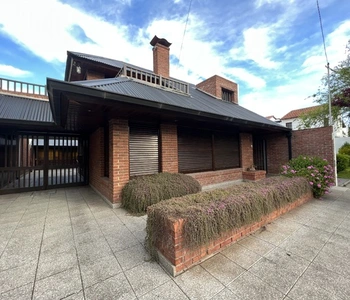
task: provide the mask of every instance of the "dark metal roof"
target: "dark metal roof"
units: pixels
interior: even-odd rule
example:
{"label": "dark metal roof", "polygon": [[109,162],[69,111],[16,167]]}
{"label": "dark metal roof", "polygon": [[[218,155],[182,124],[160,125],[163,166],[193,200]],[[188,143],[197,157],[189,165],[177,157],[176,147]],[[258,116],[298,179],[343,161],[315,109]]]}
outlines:
{"label": "dark metal roof", "polygon": [[37,122],[54,123],[50,107],[49,101],[41,100],[10,95],[4,94],[0,94],[0,119],[7,120],[27,122]]}
{"label": "dark metal roof", "polygon": [[101,63],[107,65],[118,68],[123,68],[125,64],[136,68],[142,70],[149,72],[153,72],[151,70],[145,69],[138,66],[133,65],[125,62],[113,59],[98,56],[82,53],[78,52],[68,51],[68,54],[71,54],[77,57],[95,62]]}
{"label": "dark metal roof", "polygon": [[186,110],[189,113],[195,111],[197,115],[203,113],[227,118],[227,120],[236,119],[244,122],[246,121],[277,128],[282,130],[286,128],[238,105],[233,103],[220,100],[205,93],[197,89],[195,85],[190,85],[190,95],[186,95],[180,94],[157,87],[152,86],[130,78],[123,77],[74,82],[75,84],[97,89],[104,91],[140,99],[160,104],[169,105],[173,107],[179,107]]}

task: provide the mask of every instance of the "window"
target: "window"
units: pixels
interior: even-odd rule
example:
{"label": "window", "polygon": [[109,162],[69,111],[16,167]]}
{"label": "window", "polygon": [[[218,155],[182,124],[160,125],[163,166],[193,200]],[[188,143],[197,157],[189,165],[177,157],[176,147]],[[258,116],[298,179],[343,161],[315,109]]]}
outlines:
{"label": "window", "polygon": [[233,98],[234,92],[230,90],[223,88],[222,89],[222,100],[229,102],[233,102]]}
{"label": "window", "polygon": [[286,125],[286,127],[292,129],[292,122],[287,122]]}
{"label": "window", "polygon": [[231,168],[235,168],[240,166],[239,139],[237,134],[192,129],[183,127],[178,127],[178,152],[179,172],[186,173],[219,170]]}

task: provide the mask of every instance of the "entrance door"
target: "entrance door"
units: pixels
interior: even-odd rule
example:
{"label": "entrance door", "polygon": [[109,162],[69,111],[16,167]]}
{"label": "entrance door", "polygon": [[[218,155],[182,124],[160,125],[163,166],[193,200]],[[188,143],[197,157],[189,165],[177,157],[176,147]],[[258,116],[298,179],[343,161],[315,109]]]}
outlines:
{"label": "entrance door", "polygon": [[254,166],[255,164],[257,170],[263,170],[267,171],[267,159],[266,144],[266,140],[264,139],[254,138],[253,141],[253,150]]}

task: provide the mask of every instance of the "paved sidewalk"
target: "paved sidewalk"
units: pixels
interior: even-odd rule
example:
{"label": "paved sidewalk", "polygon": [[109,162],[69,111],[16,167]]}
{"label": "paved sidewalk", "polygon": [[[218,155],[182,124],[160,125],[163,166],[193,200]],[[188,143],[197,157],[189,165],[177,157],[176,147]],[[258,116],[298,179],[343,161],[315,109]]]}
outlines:
{"label": "paved sidewalk", "polygon": [[333,192],[322,200],[314,200],[281,217],[258,232],[241,240],[199,265],[175,278],[170,277],[157,263],[151,262],[143,247],[145,232],[146,216],[140,217],[130,216],[122,209],[111,209],[90,187],[83,187],[0,196],[0,299],[177,299],[349,299],[350,291],[350,190],[346,188],[333,188]]}

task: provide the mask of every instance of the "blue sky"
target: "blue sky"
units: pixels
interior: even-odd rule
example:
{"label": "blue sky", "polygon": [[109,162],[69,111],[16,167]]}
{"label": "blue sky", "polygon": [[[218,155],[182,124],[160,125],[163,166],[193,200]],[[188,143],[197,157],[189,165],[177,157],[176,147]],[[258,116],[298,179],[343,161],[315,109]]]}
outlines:
{"label": "blue sky", "polygon": [[[185,38],[183,36],[190,0],[109,0],[2,0],[0,12],[0,77],[45,84],[47,77],[63,79],[67,50],[87,53],[126,61],[144,68],[152,69],[152,51],[149,43],[153,36],[163,37],[172,42],[170,76],[195,83],[216,74],[223,76],[239,83],[239,104],[264,116],[271,115],[281,117],[291,110],[314,105],[313,99],[308,97],[317,91],[321,83],[321,79],[326,70],[316,0],[192,0],[191,8]],[[345,46],[350,37],[350,0],[319,0],[330,66],[334,66],[345,57]]]}

